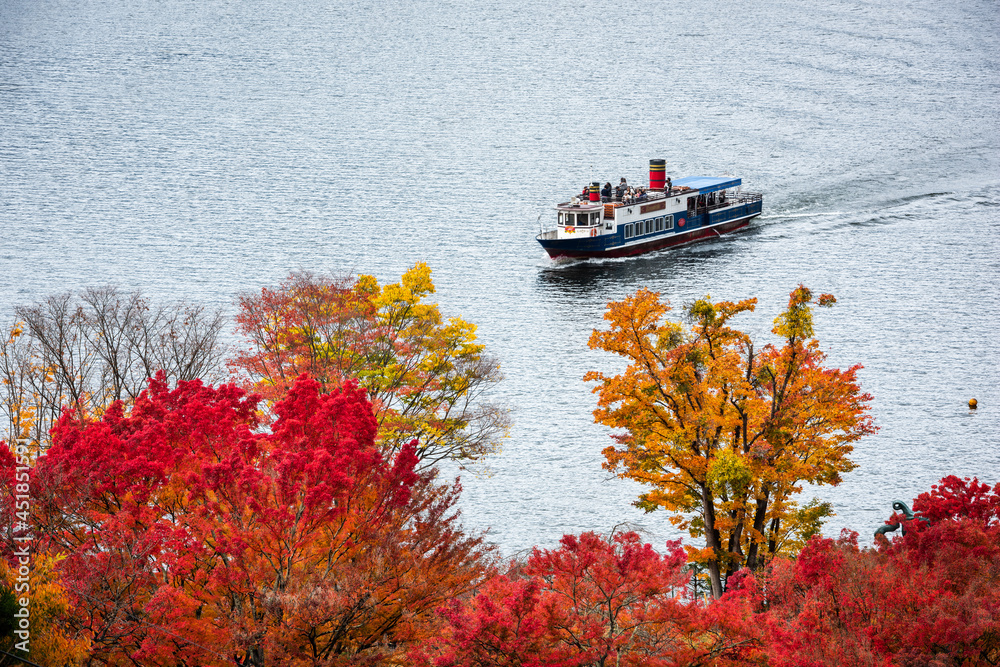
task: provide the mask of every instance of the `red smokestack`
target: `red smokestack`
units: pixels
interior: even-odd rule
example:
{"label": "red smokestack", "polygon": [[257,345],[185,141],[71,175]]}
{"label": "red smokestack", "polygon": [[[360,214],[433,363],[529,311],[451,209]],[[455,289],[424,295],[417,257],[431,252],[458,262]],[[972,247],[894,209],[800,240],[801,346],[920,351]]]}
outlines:
{"label": "red smokestack", "polygon": [[660,190],[664,189],[665,179],[665,160],[659,159],[650,160],[649,175],[649,189]]}

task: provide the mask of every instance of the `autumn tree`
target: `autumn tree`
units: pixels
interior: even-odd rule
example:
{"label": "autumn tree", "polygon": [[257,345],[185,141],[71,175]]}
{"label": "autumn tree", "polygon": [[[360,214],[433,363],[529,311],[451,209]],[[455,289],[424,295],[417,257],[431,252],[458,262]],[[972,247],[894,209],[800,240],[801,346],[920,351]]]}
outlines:
{"label": "autumn tree", "polygon": [[960,478],[950,474],[932,486],[930,491],[921,493],[913,502],[913,508],[929,524],[938,524],[946,520],[972,520],[986,529],[1000,529],[1000,484],[991,487],[975,478]]}
{"label": "autumn tree", "polygon": [[755,309],[756,300],[712,303],[707,296],[684,308],[691,328],[664,318],[671,307],[645,288],[621,302],[611,302],[605,315],[610,329],[592,332],[590,347],[623,356],[630,364],[621,375],[589,372],[584,379],[597,382],[598,404],[595,421],[623,431],[615,436],[616,445],[605,448],[606,468],[651,487],[635,503],[649,512],[659,507],[671,513],[671,522],[706,542],[702,551],[689,547],[691,559],[708,567],[714,598],[722,595],[725,577],[744,567],[757,570],[776,554],[796,550],[830,512],[829,505],[814,503],[799,506],[793,498],[805,484],[836,484],[854,465],[847,458],[855,441],[874,430],[869,412],[870,395],[861,392],[856,365],[844,370],[825,367],[825,356],[814,337],[811,305],[829,306],[836,301],[829,294],[816,298],[803,285],[792,291],[787,309],[775,319],[773,331],[783,344],[756,346],[748,335],[730,326],[731,318]]}
{"label": "autumn tree", "polygon": [[913,502],[927,521],[911,520],[906,535],[897,535],[877,549],[859,547],[856,533],[845,532],[839,540],[813,537],[796,560],[776,559],[757,587],[760,623],[767,628],[769,663],[777,667],[805,665],[963,665],[974,667],[1000,664],[1000,483],[994,487],[950,476]]}
{"label": "autumn tree", "polygon": [[418,263],[396,283],[380,286],[372,276],[332,277],[310,273],[295,273],[277,287],[239,296],[237,326],[246,344],[231,363],[254,391],[271,400],[283,394],[298,375],[308,373],[327,392],[352,379],[367,391],[376,411],[379,443],[390,452],[415,438],[423,469],[447,458],[471,463],[497,451],[510,425],[506,409],[487,400],[487,391],[502,378],[498,363],[476,342],[475,325],[456,317],[445,320],[437,306],[425,301],[435,290],[427,264]]}
{"label": "autumn tree", "polygon": [[[57,569],[59,558],[48,554],[39,554],[31,564],[31,572],[27,577],[19,576],[18,567],[12,567],[6,558],[0,559],[0,651],[0,667],[25,664],[18,657],[26,658],[37,664],[65,666],[81,665],[88,655],[89,643],[85,637],[72,634],[66,627],[69,616],[69,600]],[[23,608],[17,600],[27,600],[28,628],[24,635],[15,634],[20,628],[16,614]]]}
{"label": "autumn tree", "polygon": [[[66,630],[89,640],[95,665],[364,665],[392,659],[426,634],[435,608],[475,586],[489,569],[489,553],[480,538],[463,534],[454,505],[460,488],[439,484],[432,471],[419,471],[413,442],[387,456],[375,443],[377,425],[366,394],[351,381],[325,395],[317,382],[301,377],[273,407],[276,419],[266,427],[261,422],[257,398],[230,384],[214,388],[197,381],[181,382],[172,390],[161,371],[127,411],[121,402],[112,403],[97,422],[66,412],[53,430],[53,446],[37,459],[31,475],[31,520],[37,554],[63,554],[58,570],[70,603]],[[9,512],[13,491],[8,461],[0,508]]]}
{"label": "autumn tree", "polygon": [[439,637],[414,655],[418,664],[437,667],[498,666],[577,667],[607,665],[639,666],[708,665],[745,665],[759,644],[759,638],[745,632],[747,612],[740,600],[720,602],[716,608],[707,609],[686,597],[685,554],[678,541],[667,544],[667,552],[659,555],[634,532],[620,532],[607,539],[590,532],[578,536],[564,535],[558,549],[534,549],[524,566],[515,566],[508,574],[490,579],[471,600],[452,600],[441,612],[447,621]]}
{"label": "autumn tree", "polygon": [[65,405],[73,410],[78,418],[97,417],[114,401],[132,402],[146,386],[147,380],[162,368],[171,381],[222,379],[224,349],[219,337],[226,321],[220,311],[184,302],[157,305],[138,291],[127,293],[112,285],[54,295],[38,303],[14,309],[17,320],[0,333],[0,414],[5,422],[0,436],[9,441],[28,440],[39,450],[48,447],[50,430],[60,416]]}

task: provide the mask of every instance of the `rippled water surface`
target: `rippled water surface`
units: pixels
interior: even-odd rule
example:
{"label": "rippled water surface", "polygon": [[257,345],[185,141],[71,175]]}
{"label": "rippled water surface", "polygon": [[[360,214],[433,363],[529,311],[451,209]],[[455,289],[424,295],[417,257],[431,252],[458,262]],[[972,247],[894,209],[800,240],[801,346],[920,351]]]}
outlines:
{"label": "rippled water surface", "polygon": [[[834,364],[861,363],[880,432],[857,445],[857,467],[838,488],[805,489],[836,505],[826,533],[848,526],[868,535],[890,512],[893,498],[910,499],[950,472],[1000,482],[1000,61],[1000,17],[992,0],[975,0],[946,8],[931,0],[809,3],[775,0],[744,3],[532,2],[354,2],[182,0],[176,2],[10,0],[0,3],[0,312],[79,286],[112,282],[160,296],[229,306],[235,293],[278,281],[293,269],[365,272],[390,281],[418,260],[430,263],[444,310],[471,319],[507,374],[497,396],[511,405],[516,426],[490,477],[464,476],[466,525],[487,528],[506,553],[554,541],[562,534],[635,522],[657,543],[671,534],[664,514],[645,515],[631,506],[638,487],[609,477],[600,467],[609,432],[591,421],[594,398],[581,378],[589,368],[615,369],[615,361],[586,347],[608,301],[649,286],[677,305],[707,294],[722,300],[759,296],[758,312],[744,319],[744,328],[763,338],[797,283],[837,295],[838,305],[817,315],[817,333]],[[644,182],[649,158],[666,158],[671,176],[735,174],[764,195],[764,213],[746,232],[694,247],[624,261],[552,264],[532,238],[553,205],[591,180]]]}

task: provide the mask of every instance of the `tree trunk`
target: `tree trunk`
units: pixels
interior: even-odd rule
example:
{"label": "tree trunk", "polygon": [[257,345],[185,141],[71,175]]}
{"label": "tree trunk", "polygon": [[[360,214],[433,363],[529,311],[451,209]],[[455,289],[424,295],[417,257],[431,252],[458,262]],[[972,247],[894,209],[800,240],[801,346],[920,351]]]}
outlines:
{"label": "tree trunk", "polygon": [[714,551],[714,557],[708,564],[713,599],[720,599],[723,592],[722,588],[720,566],[718,558],[721,548],[719,536],[715,526],[714,504],[707,485],[701,485],[702,494],[703,516],[705,526],[706,546]]}
{"label": "tree trunk", "polygon": [[732,574],[743,566],[744,556],[740,544],[745,523],[745,516],[744,520],[736,524],[735,528],[731,532],[729,538],[728,552],[732,558],[726,572],[727,579]]}
{"label": "tree trunk", "polygon": [[777,545],[777,536],[780,525],[780,519],[776,518],[771,521],[769,547],[768,551],[769,555],[773,555],[776,551]]}
{"label": "tree trunk", "polygon": [[[757,500],[753,526],[753,530],[758,534],[763,535],[768,503],[769,491],[765,490],[763,498]],[[749,546],[747,557],[747,566],[750,570],[756,571],[764,564],[758,561],[759,543],[754,539]]]}

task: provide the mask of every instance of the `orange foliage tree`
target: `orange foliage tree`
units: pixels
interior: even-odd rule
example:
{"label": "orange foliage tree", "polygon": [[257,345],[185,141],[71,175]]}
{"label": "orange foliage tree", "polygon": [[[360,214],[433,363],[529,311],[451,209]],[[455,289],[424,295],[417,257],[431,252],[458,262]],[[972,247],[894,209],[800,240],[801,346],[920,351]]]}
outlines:
{"label": "orange foliage tree", "polygon": [[[460,488],[437,485],[433,472],[417,472],[414,443],[387,457],[375,444],[376,422],[364,392],[349,382],[331,394],[321,394],[317,382],[301,377],[274,406],[275,422],[263,430],[255,398],[228,384],[214,389],[193,380],[171,390],[161,372],[126,415],[120,402],[112,404],[99,421],[82,423],[67,411],[53,431],[53,446],[37,459],[30,477],[32,527],[37,558],[59,554],[58,570],[72,609],[64,620],[69,636],[89,640],[91,660],[105,665],[362,665],[390,659],[426,633],[434,608],[477,585],[491,562],[480,539],[463,534],[454,506]],[[10,511],[13,498],[13,457],[4,458],[0,509]]]}
{"label": "orange foliage tree", "polygon": [[[40,554],[31,561],[31,573],[23,577],[19,572],[19,565],[12,568],[6,559],[0,559],[0,652],[0,666],[27,664],[18,659],[24,658],[38,664],[66,666],[82,664],[88,655],[89,643],[86,637],[74,634],[67,629],[70,611],[68,597],[57,570],[59,558],[46,554]],[[23,618],[27,629],[22,629],[20,623]],[[28,602],[24,608],[20,602]]]}
{"label": "orange foliage tree", "polygon": [[729,326],[733,316],[755,309],[756,299],[713,303],[706,297],[685,308],[691,329],[663,318],[671,307],[645,288],[621,302],[611,302],[605,315],[610,329],[593,332],[589,346],[623,356],[630,364],[620,375],[589,372],[584,379],[597,382],[598,404],[595,420],[625,432],[615,436],[616,444],[605,449],[606,468],[652,487],[635,503],[649,512],[660,507],[672,513],[671,522],[705,541],[705,549],[689,548],[691,559],[708,567],[713,595],[718,599],[724,590],[724,578],[742,567],[758,569],[778,552],[796,550],[830,512],[827,504],[811,503],[801,507],[791,498],[801,491],[802,483],[835,484],[854,466],[847,458],[855,441],[874,430],[869,411],[870,396],[860,390],[856,365],[844,370],[824,367],[825,356],[814,337],[810,304],[828,306],[836,301],[829,294],[816,298],[801,285],[791,293],[787,310],[775,319],[773,331],[784,344],[756,347],[748,335]]}
{"label": "orange foliage tree", "polygon": [[427,264],[418,263],[397,283],[380,286],[372,276],[336,278],[308,273],[293,274],[278,287],[239,296],[238,331],[247,343],[230,364],[247,378],[252,389],[271,401],[283,394],[298,375],[306,372],[328,392],[351,378],[367,391],[376,411],[379,443],[385,448],[395,451],[415,437],[422,468],[447,458],[471,463],[497,451],[510,426],[506,409],[485,399],[486,391],[502,378],[497,361],[486,354],[483,345],[476,343],[475,325],[458,318],[443,319],[438,306],[424,302],[435,290]]}

